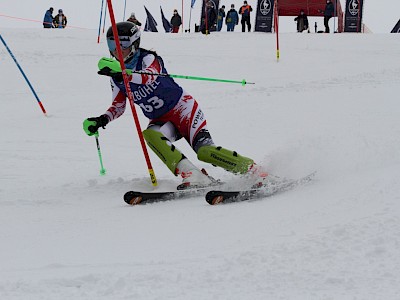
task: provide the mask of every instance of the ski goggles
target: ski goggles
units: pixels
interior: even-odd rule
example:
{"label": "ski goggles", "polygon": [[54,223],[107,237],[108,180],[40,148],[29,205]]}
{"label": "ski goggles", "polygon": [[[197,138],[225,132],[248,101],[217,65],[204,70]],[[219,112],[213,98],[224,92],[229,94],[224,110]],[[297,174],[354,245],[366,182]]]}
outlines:
{"label": "ski goggles", "polygon": [[[131,40],[131,38],[127,36],[119,36],[120,45],[123,50],[128,49],[130,48],[133,43]],[[114,39],[112,38],[108,38],[107,40],[107,44],[110,51],[112,51],[112,52],[116,50],[116,44]]]}

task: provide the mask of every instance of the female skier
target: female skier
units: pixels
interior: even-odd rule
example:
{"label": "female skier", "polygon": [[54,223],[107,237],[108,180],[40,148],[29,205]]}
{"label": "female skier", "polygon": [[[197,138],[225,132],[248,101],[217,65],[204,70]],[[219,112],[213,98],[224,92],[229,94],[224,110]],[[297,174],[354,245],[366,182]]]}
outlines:
{"label": "female skier", "polygon": [[150,120],[147,128],[143,132],[143,136],[149,146],[170,170],[176,176],[180,175],[183,179],[182,187],[203,187],[213,184],[213,179],[193,165],[172,143],[183,137],[197,154],[199,160],[221,167],[235,174],[246,174],[246,176],[254,176],[255,183],[261,182],[268,175],[251,159],[240,155],[235,152],[215,145],[206,125],[206,119],[196,100],[189,94],[169,76],[157,76],[158,73],[167,74],[162,58],[155,52],[140,48],[140,32],[137,26],[130,22],[121,22],[116,24],[123,58],[118,57],[113,32],[111,26],[107,32],[107,41],[110,54],[118,60],[103,58],[99,64],[99,74],[111,77],[112,93],[112,104],[103,115],[86,119],[83,123],[84,131],[90,136],[96,134],[99,128],[120,117],[125,112],[127,96],[119,62],[121,58],[124,62],[126,69],[135,72],[141,71],[146,74],[132,73],[129,77],[129,82],[134,98],[135,104],[139,105],[146,117]]}

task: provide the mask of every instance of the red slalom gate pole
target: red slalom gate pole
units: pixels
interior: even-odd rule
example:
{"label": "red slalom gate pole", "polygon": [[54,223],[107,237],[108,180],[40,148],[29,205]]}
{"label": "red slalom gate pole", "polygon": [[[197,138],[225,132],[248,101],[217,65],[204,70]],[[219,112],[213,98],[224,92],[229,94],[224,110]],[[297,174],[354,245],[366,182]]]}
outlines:
{"label": "red slalom gate pole", "polygon": [[275,11],[274,16],[274,24],[276,36],[276,54],[277,60],[278,62],[280,57],[279,40],[279,17],[278,2],[279,1],[275,0],[274,11]]}
{"label": "red slalom gate pole", "polygon": [[117,29],[111,0],[107,0],[109,13],[115,42],[116,44],[116,48],[122,72],[124,83],[132,112],[136,127],[139,137],[147,165],[151,181],[153,186],[157,186],[157,180],[151,164],[151,163],[147,149],[142,132],[137,113],[134,105],[134,101],[133,94],[130,87],[128,77],[124,63]]}

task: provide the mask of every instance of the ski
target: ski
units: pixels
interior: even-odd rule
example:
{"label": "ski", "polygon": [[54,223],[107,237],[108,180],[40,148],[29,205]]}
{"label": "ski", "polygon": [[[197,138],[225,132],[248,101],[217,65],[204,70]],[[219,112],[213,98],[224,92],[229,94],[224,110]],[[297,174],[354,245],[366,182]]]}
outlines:
{"label": "ski", "polygon": [[286,191],[293,189],[298,186],[308,183],[312,180],[316,172],[312,173],[299,179],[291,180],[285,180],[278,182],[267,184],[259,188],[252,188],[245,190],[230,191],[214,190],[208,192],[205,197],[207,202],[211,205],[215,205],[221,203],[227,203],[244,201],[256,199],[261,198],[269,197],[278,193]]}
{"label": "ski", "polygon": [[145,204],[173,200],[177,199],[193,197],[198,196],[204,196],[205,193],[218,185],[220,185],[223,183],[217,182],[212,185],[204,187],[188,187],[182,184],[178,186],[176,191],[152,192],[129,191],[125,193],[124,197],[124,201],[128,204],[132,205]]}

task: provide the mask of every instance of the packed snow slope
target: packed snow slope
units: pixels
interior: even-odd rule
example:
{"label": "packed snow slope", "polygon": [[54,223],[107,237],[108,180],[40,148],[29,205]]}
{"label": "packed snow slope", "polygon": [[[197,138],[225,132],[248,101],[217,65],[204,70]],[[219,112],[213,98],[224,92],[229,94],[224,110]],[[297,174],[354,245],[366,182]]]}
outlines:
{"label": "packed snow slope", "polygon": [[[122,201],[123,194],[129,190],[152,190],[151,184],[130,109],[100,132],[100,144],[107,175],[101,176],[95,140],[82,131],[83,119],[104,113],[112,101],[109,79],[96,73],[98,59],[109,54],[104,39],[97,45],[97,31],[59,30],[5,29],[1,33],[30,80],[48,113],[46,118],[6,49],[0,44],[0,95],[2,111],[0,122],[0,299],[342,299],[400,299],[400,125],[399,116],[400,40],[394,35],[330,34],[282,34],[280,38],[281,58],[277,63],[274,35],[259,33],[225,33],[176,35],[143,33],[141,47],[159,51],[170,73],[238,80],[246,79],[257,84],[243,87],[238,84],[183,80],[176,81],[196,98],[205,112],[210,130],[217,144],[253,158],[273,174],[293,179],[317,170],[315,181],[297,189],[261,200],[216,206],[207,205],[203,196],[141,206],[129,206]],[[158,190],[172,190],[179,182],[154,154],[149,153],[159,184]],[[184,141],[175,144],[200,167],[205,167],[211,175],[226,181],[237,180],[227,172],[197,161],[194,153]],[[147,122],[138,109],[141,126],[145,129]]]}

